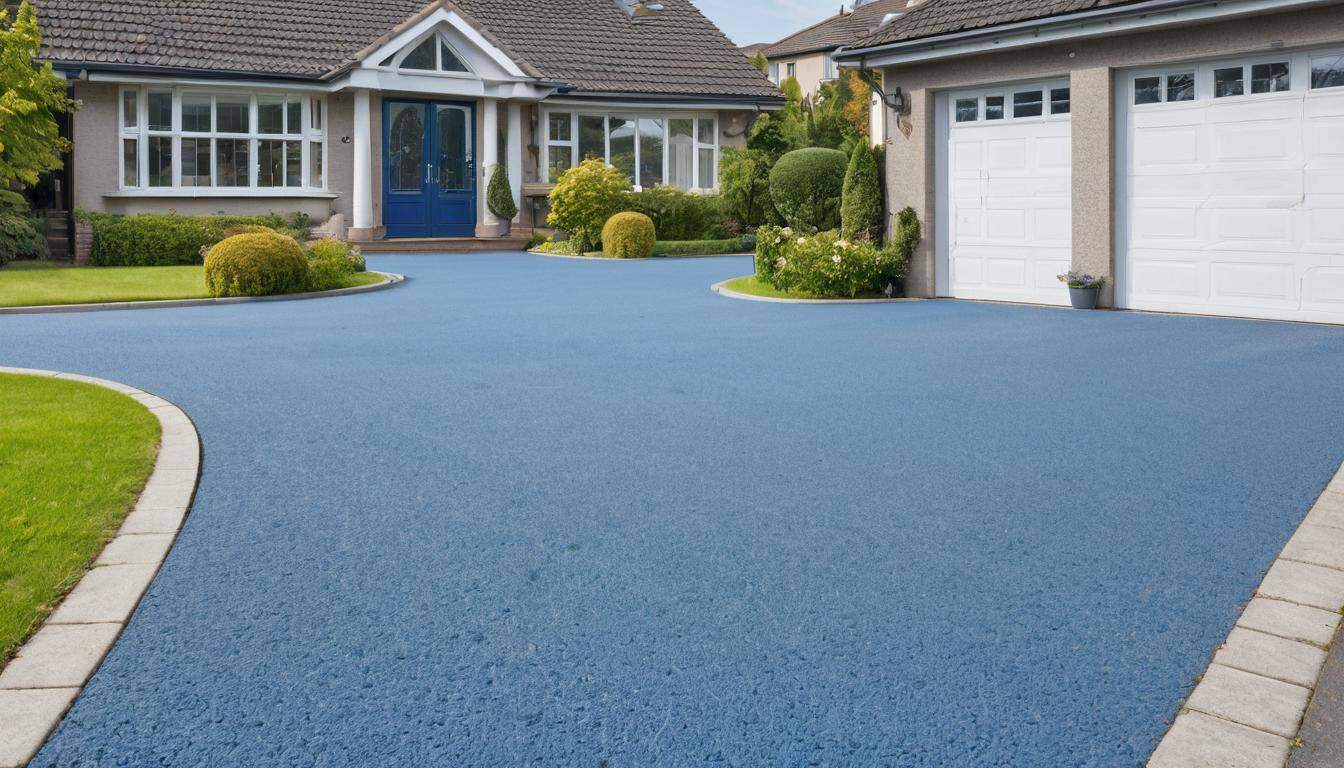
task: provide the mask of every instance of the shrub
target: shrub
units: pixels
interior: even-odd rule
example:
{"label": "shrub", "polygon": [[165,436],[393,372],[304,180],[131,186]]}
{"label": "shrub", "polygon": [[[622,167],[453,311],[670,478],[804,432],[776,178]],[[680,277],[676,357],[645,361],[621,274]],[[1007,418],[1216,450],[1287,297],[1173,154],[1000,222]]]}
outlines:
{"label": "shrub", "polygon": [[769,189],[772,202],[786,223],[794,229],[810,232],[833,229],[839,225],[839,208],[848,161],[844,153],[836,149],[808,148],[787,153],[776,162],[770,173]]}
{"label": "shrub", "polygon": [[656,241],[652,251],[652,255],[662,257],[716,255],[746,252],[752,248],[745,243],[746,237],[722,239],[681,241]]}
{"label": "shrub", "polygon": [[305,249],[308,264],[306,289],[312,291],[321,291],[344,287],[355,273],[365,271],[364,258],[357,248],[343,241],[332,238],[327,238],[311,244]]}
{"label": "shrub", "polygon": [[537,245],[535,250],[545,253],[549,253],[559,255],[575,256],[582,255],[578,241],[574,239],[566,239],[556,240],[552,236],[544,238],[544,241]]}
{"label": "shrub", "polygon": [[612,258],[646,258],[651,256],[655,241],[655,228],[653,220],[646,215],[638,212],[629,211],[616,214],[609,218],[602,230],[603,253]]}
{"label": "shrub", "polygon": [[496,164],[490,178],[487,189],[487,205],[491,212],[505,222],[511,221],[518,214],[518,208],[513,198],[513,194],[505,168],[503,164]]}
{"label": "shrub", "polygon": [[308,263],[300,246],[293,238],[275,233],[238,234],[220,242],[210,249],[204,259],[206,287],[211,296],[257,296],[288,293],[303,290],[308,286]]}
{"label": "shrub", "polygon": [[906,261],[894,249],[883,249],[870,242],[850,242],[831,231],[809,236],[799,236],[790,228],[778,228],[766,226],[757,233],[756,258],[757,276],[778,290],[827,297],[850,298],[863,294],[878,293],[904,276]]}
{"label": "shrub", "polygon": [[769,177],[772,166],[770,155],[762,150],[733,148],[723,150],[720,166],[720,185],[725,215],[743,229],[758,227],[768,222],[773,210],[769,188]]}
{"label": "shrub", "polygon": [[7,190],[0,190],[0,267],[15,259],[32,259],[43,258],[47,254],[43,222],[30,214],[27,203],[20,194]]}
{"label": "shrub", "polygon": [[884,208],[879,172],[875,156],[869,143],[865,139],[855,143],[844,181],[841,209],[841,231],[845,237],[855,240],[881,242]]}
{"label": "shrub", "polygon": [[657,238],[661,240],[691,240],[723,238],[726,234],[725,220],[721,198],[717,195],[706,195],[687,192],[668,185],[659,185],[652,188],[628,194],[621,199],[620,209],[645,214],[653,221]]}
{"label": "shrub", "polygon": [[227,228],[221,232],[224,239],[240,234],[254,234],[275,233],[276,231],[270,227],[257,224],[247,224]]}
{"label": "shrub", "polygon": [[591,250],[600,236],[601,229],[609,217],[620,210],[621,195],[630,190],[630,181],[621,171],[596,159],[589,159],[565,171],[548,196],[551,206],[547,219],[549,225],[565,230],[577,242],[580,251]]}
{"label": "shrub", "polygon": [[896,221],[892,237],[888,247],[903,264],[908,264],[922,238],[922,229],[917,216],[913,208],[907,206],[896,215]]}
{"label": "shrub", "polygon": [[227,234],[247,228],[262,227],[289,235],[296,240],[306,240],[309,234],[307,216],[299,214],[286,218],[275,214],[263,216],[187,216],[152,214],[121,216],[82,213],[81,217],[90,222],[93,230],[91,260],[98,266],[146,266],[201,263],[205,251],[226,238]]}

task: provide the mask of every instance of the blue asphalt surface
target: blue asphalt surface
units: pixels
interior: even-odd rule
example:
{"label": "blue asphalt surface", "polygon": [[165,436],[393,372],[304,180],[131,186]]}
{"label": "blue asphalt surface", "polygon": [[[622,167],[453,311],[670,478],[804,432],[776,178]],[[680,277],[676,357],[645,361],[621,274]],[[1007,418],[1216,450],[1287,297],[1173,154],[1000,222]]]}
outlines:
{"label": "blue asphalt surface", "polygon": [[137,385],[177,402],[194,418],[206,446],[202,481],[182,536],[129,626],[34,766],[135,766],[1136,766],[1144,761],[1261,576],[1344,456],[1344,328],[951,302],[822,307],[741,302],[710,294],[708,284],[751,271],[746,257],[616,263],[495,255],[371,258],[372,266],[412,276],[404,288],[339,299],[0,319],[0,364],[84,372]]}

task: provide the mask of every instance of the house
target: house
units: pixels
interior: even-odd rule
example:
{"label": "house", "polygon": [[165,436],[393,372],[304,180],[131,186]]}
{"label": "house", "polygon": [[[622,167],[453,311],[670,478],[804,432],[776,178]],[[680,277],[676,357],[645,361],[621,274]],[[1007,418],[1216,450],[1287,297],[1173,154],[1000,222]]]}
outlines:
{"label": "house", "polygon": [[1026,5],[1008,0],[926,0],[914,2],[875,31],[852,41],[836,57],[840,64],[880,71],[889,130],[885,157],[890,209],[912,206],[925,224],[925,240],[911,265],[907,288],[913,294],[1059,305],[1069,300],[1056,276],[1071,268],[1115,278],[1102,302],[1121,308],[1344,323],[1344,6],[1335,2],[1287,0],[1050,0]]}
{"label": "house", "polygon": [[207,213],[304,212],[330,232],[361,242],[384,238],[495,237],[504,227],[485,206],[485,186],[495,165],[504,164],[519,211],[514,232],[544,223],[545,194],[561,172],[587,157],[601,157],[626,173],[637,188],[667,183],[687,190],[715,190],[721,149],[745,143],[744,134],[756,112],[779,107],[783,97],[688,0],[551,0],[543,5],[525,0],[349,0],[243,0],[185,5],[154,0],[36,0],[44,37],[42,56],[67,77],[82,108],[73,116],[70,190],[74,205],[93,211]]}

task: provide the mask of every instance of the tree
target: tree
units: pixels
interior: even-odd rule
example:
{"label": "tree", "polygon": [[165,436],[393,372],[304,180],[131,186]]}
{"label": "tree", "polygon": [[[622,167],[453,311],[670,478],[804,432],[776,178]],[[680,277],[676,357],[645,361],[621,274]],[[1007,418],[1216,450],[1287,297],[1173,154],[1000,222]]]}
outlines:
{"label": "tree", "polygon": [[866,240],[880,243],[883,221],[883,199],[878,166],[870,144],[867,140],[855,142],[844,181],[841,208],[841,227],[843,235],[850,240]]}
{"label": "tree", "polygon": [[769,63],[762,51],[758,50],[750,59],[750,63],[763,74],[768,73]]}
{"label": "tree", "polygon": [[28,1],[24,0],[11,24],[8,11],[0,7],[0,189],[6,189],[16,182],[26,185],[37,184],[41,175],[62,167],[61,153],[69,149],[68,141],[60,137],[55,115],[71,111],[75,105],[66,96],[65,82],[54,73],[49,62],[36,67],[34,61],[40,50],[41,38],[35,11]]}

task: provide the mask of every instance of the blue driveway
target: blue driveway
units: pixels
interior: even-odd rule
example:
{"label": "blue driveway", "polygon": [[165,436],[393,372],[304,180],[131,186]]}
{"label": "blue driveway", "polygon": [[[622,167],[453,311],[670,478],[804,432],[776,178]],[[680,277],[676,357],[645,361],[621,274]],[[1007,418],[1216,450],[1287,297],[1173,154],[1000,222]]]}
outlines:
{"label": "blue driveway", "polygon": [[1344,455],[1344,328],[942,302],[824,307],[739,302],[711,295],[709,283],[750,271],[748,258],[610,264],[511,255],[375,258],[372,265],[413,276],[402,289],[339,299],[169,310],[0,318],[0,364],[72,370],[125,381],[177,401],[196,421],[206,446],[203,480],[182,536],[128,629],[34,765],[499,766],[1138,766],[1264,572]]}

